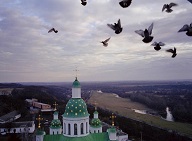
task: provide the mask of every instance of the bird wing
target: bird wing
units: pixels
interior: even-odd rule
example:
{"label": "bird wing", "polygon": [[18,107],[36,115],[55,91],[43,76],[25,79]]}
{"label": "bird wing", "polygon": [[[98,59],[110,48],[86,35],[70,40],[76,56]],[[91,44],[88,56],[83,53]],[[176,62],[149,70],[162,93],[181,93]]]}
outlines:
{"label": "bird wing", "polygon": [[186,23],[181,29],[180,28],[178,32],[187,31],[188,31],[189,27],[188,23],[187,25]]}
{"label": "bird wing", "polygon": [[54,29],[55,28],[53,28],[49,30],[48,33],[52,32]]}
{"label": "bird wing", "polygon": [[178,4],[171,2],[169,5],[170,8],[174,6],[177,6]]}
{"label": "bird wing", "polygon": [[162,9],[162,13],[166,8],[166,4],[164,4]]}
{"label": "bird wing", "polygon": [[176,53],[176,48],[174,46],[174,53]]}
{"label": "bird wing", "polygon": [[107,39],[103,42],[108,42],[109,41],[111,37]]}
{"label": "bird wing", "polygon": [[107,24],[107,26],[114,30],[115,30],[115,26],[111,24]]}
{"label": "bird wing", "polygon": [[157,42],[155,42],[150,45],[152,46],[156,46],[157,44]]}
{"label": "bird wing", "polygon": [[161,46],[164,46],[166,44],[162,42],[159,42],[160,47]]}
{"label": "bird wing", "polygon": [[144,35],[144,31],[142,30],[136,30],[135,32],[143,37],[146,37]]}
{"label": "bird wing", "polygon": [[153,23],[149,26],[148,31],[150,36],[152,34],[153,24]]}
{"label": "bird wing", "polygon": [[169,52],[174,53],[174,50],[172,49],[169,49],[165,51]]}
{"label": "bird wing", "polygon": [[192,0],[187,0],[191,3],[192,3]]}
{"label": "bird wing", "polygon": [[119,18],[118,23],[118,25],[121,29],[121,22]]}

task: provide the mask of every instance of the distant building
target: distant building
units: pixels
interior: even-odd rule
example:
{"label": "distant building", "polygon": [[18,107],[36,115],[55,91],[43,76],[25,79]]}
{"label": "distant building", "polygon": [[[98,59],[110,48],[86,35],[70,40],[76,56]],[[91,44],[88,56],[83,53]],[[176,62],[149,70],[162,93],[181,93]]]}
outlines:
{"label": "distant building", "polygon": [[33,133],[35,129],[35,126],[34,121],[27,121],[23,122],[13,122],[2,124],[0,124],[0,134],[4,135],[8,133],[23,133],[27,132],[29,133]]}
{"label": "distant building", "polygon": [[33,106],[35,108],[41,109],[41,111],[50,111],[51,110],[52,112],[53,108],[52,110],[51,105],[39,102],[38,101],[37,99],[26,99],[25,101],[30,105],[28,106]]}
{"label": "distant building", "polygon": [[108,129],[107,127],[107,132],[103,132],[102,129],[102,124],[98,116],[99,113],[95,110],[93,120],[92,118],[91,123],[89,123],[90,119],[89,118],[89,114],[87,110],[87,106],[85,102],[81,97],[81,88],[80,83],[77,79],[73,82],[72,89],[72,97],[68,102],[66,105],[64,114],[62,115],[63,119],[63,120],[62,124],[61,122],[58,118],[58,112],[55,111],[53,115],[53,119],[50,126],[50,132],[47,136],[44,131],[40,129],[40,122],[38,128],[36,131],[36,141],[128,141],[128,134],[124,133],[125,134],[120,134],[113,124]]}
{"label": "distant building", "polygon": [[9,113],[0,117],[0,124],[11,122],[21,117],[21,114],[17,111],[13,111]]}

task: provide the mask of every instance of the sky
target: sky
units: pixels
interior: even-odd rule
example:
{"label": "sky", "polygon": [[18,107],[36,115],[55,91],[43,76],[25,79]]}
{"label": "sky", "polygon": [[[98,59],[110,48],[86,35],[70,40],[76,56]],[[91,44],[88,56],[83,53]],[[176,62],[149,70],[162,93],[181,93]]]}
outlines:
{"label": "sky", "polygon": [[[120,7],[119,0],[87,0],[87,6],[82,6],[80,0],[0,0],[0,82],[66,82],[74,80],[77,74],[79,81],[116,81],[147,80],[179,80],[192,79],[192,37],[187,36],[184,32],[177,33],[183,25],[192,23],[192,4],[186,0],[175,0],[171,1],[163,0],[146,0],[141,2],[140,0],[133,0],[131,5],[127,8]],[[135,33],[136,30],[148,28],[152,22],[154,25],[152,35],[154,38],[152,42],[143,44],[141,36]],[[120,18],[123,31],[119,34],[115,34],[113,30],[108,27],[107,24],[112,24],[118,21]],[[162,12],[163,4],[174,2],[179,5],[172,8],[174,12],[170,13]],[[160,51],[156,51],[151,45],[154,41],[159,42],[163,42],[166,44]],[[177,47],[177,57],[171,58],[171,54],[164,50]],[[104,46],[100,42],[110,37],[108,48]],[[53,27],[58,30],[58,33],[47,33]]]}

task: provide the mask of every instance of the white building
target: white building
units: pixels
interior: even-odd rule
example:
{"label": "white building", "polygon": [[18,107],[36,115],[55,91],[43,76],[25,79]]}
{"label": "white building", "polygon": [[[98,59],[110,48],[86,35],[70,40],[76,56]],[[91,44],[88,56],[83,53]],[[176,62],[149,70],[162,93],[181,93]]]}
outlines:
{"label": "white building", "polygon": [[108,132],[102,132],[102,126],[101,122],[98,117],[98,113],[96,110],[94,113],[94,117],[89,125],[89,114],[87,110],[87,106],[85,102],[81,97],[81,88],[80,83],[77,79],[73,82],[72,89],[72,98],[70,99],[66,105],[64,114],[62,115],[63,117],[63,126],[61,126],[61,123],[59,119],[58,121],[58,113],[56,112],[54,113],[54,117],[50,127],[50,134],[46,136],[45,132],[40,129],[39,128],[36,132],[36,141],[127,141],[128,139],[128,135],[126,134],[117,136],[117,131],[115,127],[113,126],[106,131]]}

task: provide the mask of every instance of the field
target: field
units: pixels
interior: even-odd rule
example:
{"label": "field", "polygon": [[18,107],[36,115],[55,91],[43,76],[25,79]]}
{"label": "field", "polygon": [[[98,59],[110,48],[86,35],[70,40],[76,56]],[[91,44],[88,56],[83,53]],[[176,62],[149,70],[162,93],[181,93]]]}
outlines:
{"label": "field", "polygon": [[88,99],[88,103],[94,105],[95,101],[96,102],[98,107],[112,111],[112,112],[129,118],[145,122],[145,123],[161,128],[178,132],[178,133],[186,135],[192,137],[192,124],[181,123],[177,122],[170,122],[163,119],[161,117],[144,114],[135,113],[132,109],[145,110],[152,110],[146,107],[146,106],[136,102],[132,102],[131,100],[119,97],[118,97],[114,94],[102,93],[96,92],[98,91],[93,91],[89,100]]}

